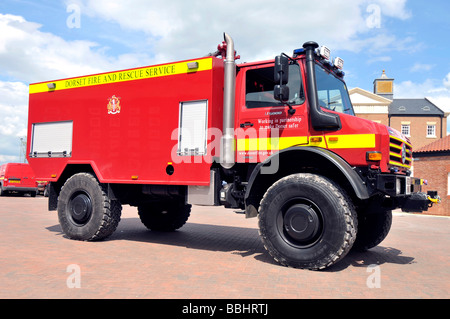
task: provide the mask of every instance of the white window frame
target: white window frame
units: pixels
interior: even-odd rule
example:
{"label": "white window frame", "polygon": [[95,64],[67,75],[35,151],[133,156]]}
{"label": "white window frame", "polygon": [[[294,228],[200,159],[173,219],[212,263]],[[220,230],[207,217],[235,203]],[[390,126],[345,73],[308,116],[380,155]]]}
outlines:
{"label": "white window frame", "polygon": [[448,191],[447,195],[449,195],[450,197],[450,172],[448,172],[448,183],[447,181],[448,187]]}
{"label": "white window frame", "polygon": [[64,121],[60,122],[33,123],[30,153],[30,157],[69,157],[72,155],[73,131],[73,121]]}
{"label": "white window frame", "polygon": [[206,155],[207,151],[207,139],[208,117],[208,100],[198,100],[196,101],[188,101],[180,102],[179,117],[178,146],[177,155],[182,156],[199,156]]}
{"label": "white window frame", "polygon": [[[411,129],[410,124],[401,124],[401,133],[406,136],[410,137],[410,135]],[[408,131],[407,132],[407,133],[404,132]]]}
{"label": "white window frame", "polygon": [[436,124],[427,124],[427,133],[426,137],[429,138],[436,138]]}

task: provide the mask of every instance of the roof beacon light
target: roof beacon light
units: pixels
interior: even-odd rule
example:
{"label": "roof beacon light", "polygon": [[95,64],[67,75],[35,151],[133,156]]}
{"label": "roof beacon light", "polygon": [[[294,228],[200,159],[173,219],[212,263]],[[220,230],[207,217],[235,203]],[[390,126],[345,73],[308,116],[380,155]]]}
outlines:
{"label": "roof beacon light", "polygon": [[343,69],[344,62],[343,59],[342,59],[338,57],[335,58],[333,63],[335,67],[341,70]]}
{"label": "roof beacon light", "polygon": [[321,46],[319,50],[320,57],[321,55],[324,59],[328,60],[330,59],[330,55],[331,53],[330,49],[325,46]]}
{"label": "roof beacon light", "polygon": [[295,49],[293,52],[294,56],[297,56],[305,53],[305,49],[303,48],[297,48],[299,49]]}

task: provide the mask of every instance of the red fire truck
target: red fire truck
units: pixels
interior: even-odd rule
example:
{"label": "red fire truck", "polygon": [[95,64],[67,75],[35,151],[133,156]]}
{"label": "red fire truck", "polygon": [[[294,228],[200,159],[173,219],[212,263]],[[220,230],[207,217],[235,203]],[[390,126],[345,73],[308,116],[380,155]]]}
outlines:
{"label": "red fire truck", "polygon": [[3,196],[9,193],[29,194],[33,197],[35,197],[38,191],[37,182],[36,184],[35,175],[29,164],[25,163],[8,163],[0,166],[0,196]]}
{"label": "red fire truck", "polygon": [[119,223],[122,204],[136,206],[141,220],[148,229],[162,231],[173,231],[184,225],[190,215],[191,205],[223,205],[228,208],[244,210],[246,217],[259,217],[260,236],[268,252],[281,264],[298,268],[321,269],[336,263],[353,247],[364,250],[378,245],[390,231],[393,209],[400,208],[409,212],[421,212],[437,201],[437,193],[424,194],[420,191],[423,180],[411,176],[412,147],[409,139],[393,129],[355,116],[343,77],[342,58],[330,59],[330,50],[308,41],[290,57],[284,53],[273,60],[238,64],[232,38],[224,33],[225,39],[215,52],[201,58],[34,84],[30,85],[28,137],[28,159],[38,179],[50,181],[49,210],[56,210],[64,233],[73,240],[99,240],[112,234]]}

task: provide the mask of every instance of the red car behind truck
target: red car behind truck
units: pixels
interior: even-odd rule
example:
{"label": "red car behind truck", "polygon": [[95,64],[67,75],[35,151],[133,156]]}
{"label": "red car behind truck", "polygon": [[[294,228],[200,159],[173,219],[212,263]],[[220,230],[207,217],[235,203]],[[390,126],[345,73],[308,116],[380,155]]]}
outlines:
{"label": "red car behind truck", "polygon": [[0,166],[0,197],[12,192],[24,194],[27,193],[34,197],[36,196],[38,190],[34,172],[33,171],[29,164],[23,163],[8,163]]}
{"label": "red car behind truck", "polygon": [[183,226],[190,214],[191,205],[223,205],[228,208],[245,210],[246,217],[259,217],[260,236],[268,252],[281,264],[298,268],[323,269],[339,261],[352,248],[366,250],[379,244],[390,231],[393,209],[399,208],[411,212],[422,212],[438,200],[437,193],[421,193],[422,179],[411,177],[412,147],[408,138],[391,128],[355,116],[343,78],[342,59],[330,60],[328,49],[309,41],[291,55],[282,54],[274,60],[237,64],[233,40],[225,33],[225,40],[214,53],[202,58],[54,81],[43,82],[30,85],[28,137],[28,159],[39,180],[50,181],[49,210],[57,210],[62,229],[69,238],[80,240],[100,240],[112,234],[120,221],[121,207],[125,204],[136,206],[142,223],[151,230],[172,231]]}

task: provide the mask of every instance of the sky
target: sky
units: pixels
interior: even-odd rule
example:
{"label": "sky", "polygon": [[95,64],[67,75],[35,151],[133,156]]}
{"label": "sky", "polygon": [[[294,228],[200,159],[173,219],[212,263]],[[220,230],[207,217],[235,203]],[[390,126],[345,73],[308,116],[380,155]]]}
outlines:
{"label": "sky", "polygon": [[380,77],[384,69],[388,77],[394,78],[394,98],[428,98],[444,111],[450,112],[450,24],[448,17],[450,2],[446,0],[323,0],[319,1],[301,0],[236,0],[226,1],[176,0],[0,0],[0,164],[23,160],[21,153],[21,140],[26,138],[28,103],[28,85],[32,83],[201,57],[215,50],[226,32],[234,38],[236,52],[242,57],[237,63],[270,59],[282,52],[292,55],[293,49],[301,47],[304,42],[312,40],[330,48],[332,57],[341,57],[344,61],[345,78],[348,88],[358,87],[373,92],[373,79]]}

